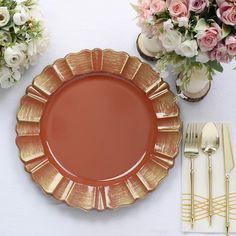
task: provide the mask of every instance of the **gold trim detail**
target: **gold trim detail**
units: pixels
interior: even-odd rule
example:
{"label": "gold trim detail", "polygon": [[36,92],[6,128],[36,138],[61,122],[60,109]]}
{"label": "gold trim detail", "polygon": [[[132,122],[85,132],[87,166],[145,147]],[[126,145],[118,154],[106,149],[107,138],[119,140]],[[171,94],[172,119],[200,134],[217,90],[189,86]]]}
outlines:
{"label": "gold trim detail", "polygon": [[[86,50],[76,53],[72,53],[61,59],[56,60],[54,64],[46,67],[41,74],[34,79],[31,86],[26,89],[26,94],[21,100],[21,104],[17,116],[17,120],[16,133],[17,131],[16,143],[19,149],[20,157],[24,164],[25,170],[31,174],[34,181],[48,194],[72,207],[78,207],[84,210],[96,209],[100,211],[107,208],[114,209],[132,204],[137,199],[144,198],[148,192],[154,190],[166,176],[169,170],[174,164],[174,160],[177,156],[181,139],[181,123],[178,106],[177,106],[174,94],[170,92],[169,87],[149,65],[141,62],[138,58],[129,56],[126,52],[116,52],[110,49],[103,50],[99,49]],[[139,169],[137,173],[125,180],[110,186],[90,186],[80,183],[76,183],[61,174],[49,161],[45,154],[40,138],[40,120],[46,103],[49,98],[63,83],[74,78],[74,76],[95,72],[106,72],[121,76],[128,80],[132,80],[134,84],[144,91],[152,102],[154,110],[159,121],[157,129],[159,138],[157,139],[153,152],[150,156],[150,159]]]}
{"label": "gold trim detail", "polygon": [[[209,214],[208,215],[208,210],[209,202],[208,198],[203,197],[198,195],[194,195],[195,199],[195,205],[194,203],[195,211],[195,220],[197,221],[208,218]],[[221,195],[212,199],[213,209],[213,215],[216,215],[225,218],[225,195]],[[187,194],[182,194],[182,221],[185,222],[190,222],[191,218],[190,210],[191,206],[191,201],[190,194],[185,193]],[[236,220],[236,192],[234,193],[230,193],[229,196],[229,200],[230,220]]]}

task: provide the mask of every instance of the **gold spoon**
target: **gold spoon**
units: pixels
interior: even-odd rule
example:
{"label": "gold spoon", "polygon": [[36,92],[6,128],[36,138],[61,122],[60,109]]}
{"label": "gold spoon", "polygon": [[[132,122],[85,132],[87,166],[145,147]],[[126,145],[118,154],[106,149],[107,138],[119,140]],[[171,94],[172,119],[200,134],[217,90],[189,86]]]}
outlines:
{"label": "gold spoon", "polygon": [[209,209],[208,213],[209,219],[209,224],[212,225],[213,206],[212,205],[212,157],[219,147],[219,136],[218,131],[214,123],[210,122],[209,122],[203,127],[201,139],[201,148],[203,151],[203,152],[207,154],[208,158],[208,181],[209,205]]}

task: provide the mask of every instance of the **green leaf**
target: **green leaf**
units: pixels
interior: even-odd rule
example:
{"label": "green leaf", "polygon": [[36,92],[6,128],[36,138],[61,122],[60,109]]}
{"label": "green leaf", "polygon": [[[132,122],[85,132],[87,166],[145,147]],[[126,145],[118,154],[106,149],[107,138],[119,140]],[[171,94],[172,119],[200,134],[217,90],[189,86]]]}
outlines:
{"label": "green leaf", "polygon": [[166,20],[169,19],[169,14],[168,10],[166,11],[155,14],[158,16],[158,19],[161,19],[159,18],[164,19]]}
{"label": "green leaf", "polygon": [[204,31],[209,25],[204,18],[201,18],[197,23],[197,24],[194,29],[196,31]]}
{"label": "green leaf", "polygon": [[213,19],[209,19],[208,18],[207,23],[210,25],[214,23],[215,23],[217,22]]}
{"label": "green leaf", "polygon": [[9,9],[7,10],[11,10],[15,8],[17,4],[18,3],[14,0],[0,0],[0,6],[3,7],[1,6],[6,7]]}
{"label": "green leaf", "polygon": [[134,4],[130,3],[131,7],[137,12],[140,12],[140,10],[138,6]]}
{"label": "green leaf", "polygon": [[207,63],[210,67],[216,71],[221,72],[223,72],[223,67],[222,66],[218,61],[214,60],[215,61],[210,61]]}
{"label": "green leaf", "polygon": [[209,67],[208,65],[207,70],[208,76],[208,80],[211,80],[209,81],[213,80],[214,69],[213,71],[212,67]]}
{"label": "green leaf", "polygon": [[22,4],[30,8],[31,7],[32,7],[37,4],[37,0],[26,0],[22,2]]}
{"label": "green leaf", "polygon": [[223,24],[222,28],[223,36],[222,34],[223,38],[224,38],[228,36],[231,32],[231,27],[224,24]]}

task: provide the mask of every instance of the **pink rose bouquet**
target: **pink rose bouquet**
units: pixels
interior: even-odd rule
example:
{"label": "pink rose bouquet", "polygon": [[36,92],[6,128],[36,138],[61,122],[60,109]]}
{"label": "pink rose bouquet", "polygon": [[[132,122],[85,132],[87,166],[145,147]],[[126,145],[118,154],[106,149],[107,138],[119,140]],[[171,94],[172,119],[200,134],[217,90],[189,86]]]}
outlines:
{"label": "pink rose bouquet", "polygon": [[215,71],[222,72],[223,70],[221,63],[228,63],[236,58],[236,0],[138,0],[138,4],[133,6],[138,13],[138,24],[141,28],[143,33],[150,38],[157,37],[161,43],[163,48],[161,52],[157,53],[157,68],[159,72],[164,72],[167,68],[169,64],[173,64],[174,69],[177,73],[181,72],[183,76],[183,80],[187,82],[191,79],[191,75],[194,70],[199,68],[206,67],[208,78],[211,79]]}

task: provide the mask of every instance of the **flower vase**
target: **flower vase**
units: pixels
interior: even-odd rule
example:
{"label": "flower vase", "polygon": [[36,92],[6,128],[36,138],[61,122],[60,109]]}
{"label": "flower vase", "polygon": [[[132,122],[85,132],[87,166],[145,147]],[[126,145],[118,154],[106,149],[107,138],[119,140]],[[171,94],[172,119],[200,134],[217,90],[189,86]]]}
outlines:
{"label": "flower vase", "polygon": [[211,82],[208,78],[206,69],[204,67],[201,69],[197,69],[192,73],[190,81],[185,84],[184,86],[183,81],[183,75],[180,73],[176,81],[176,86],[178,94],[181,98],[190,102],[196,102],[202,100],[208,93],[211,87]]}
{"label": "flower vase", "polygon": [[156,56],[158,52],[159,52],[163,49],[162,45],[160,41],[156,36],[152,37],[147,37],[145,34],[141,33],[138,36],[136,43],[136,46],[140,56],[146,60],[151,61],[155,61],[157,60]]}

